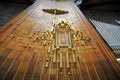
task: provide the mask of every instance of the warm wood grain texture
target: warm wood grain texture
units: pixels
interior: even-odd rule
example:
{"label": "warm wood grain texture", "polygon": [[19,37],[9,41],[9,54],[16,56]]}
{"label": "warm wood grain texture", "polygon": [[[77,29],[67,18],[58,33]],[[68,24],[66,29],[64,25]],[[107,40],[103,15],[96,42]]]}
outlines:
{"label": "warm wood grain texture", "polygon": [[[120,66],[117,62],[111,51],[109,49],[95,30],[92,26],[87,20],[78,8],[74,5],[72,1],[68,0],[41,0],[35,3],[19,15],[6,24],[5,24],[3,28],[0,29],[0,80],[119,80],[120,78]],[[80,48],[81,57],[80,60],[76,58],[76,63],[72,63],[70,64],[70,68],[66,69],[67,63],[67,61],[69,61],[74,62],[73,58],[70,60],[66,60],[66,56],[70,57],[75,57],[72,55],[68,56],[69,53],[56,54],[58,58],[56,59],[57,61],[62,54],[63,58],[62,56],[63,64],[62,62],[63,69],[59,68],[60,64],[57,62],[54,64],[50,58],[51,62],[47,65],[50,67],[46,68],[45,67],[46,59],[48,56],[47,50],[47,46],[43,46],[41,45],[41,41],[38,41],[34,42],[34,38],[35,39],[37,35],[41,35],[44,31],[52,28],[52,24],[53,16],[54,15],[46,13],[41,10],[44,8],[56,8],[68,11],[70,12],[67,14],[61,15],[57,15],[55,19],[64,18],[70,21],[70,22],[74,24],[72,25],[75,29],[76,30],[82,31],[85,35],[90,36],[91,40],[87,42],[87,46]],[[49,53],[54,55],[54,52]],[[40,33],[37,32],[40,30]]]}

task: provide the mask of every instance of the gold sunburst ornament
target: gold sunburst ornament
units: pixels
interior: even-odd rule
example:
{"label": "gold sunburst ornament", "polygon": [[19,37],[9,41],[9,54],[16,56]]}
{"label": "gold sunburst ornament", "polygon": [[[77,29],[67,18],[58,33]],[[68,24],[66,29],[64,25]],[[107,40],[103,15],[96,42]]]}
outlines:
{"label": "gold sunburst ornament", "polygon": [[[68,20],[63,18],[64,19],[60,19],[57,21],[55,21],[57,14],[65,14],[69,12],[67,11],[55,9],[43,9],[43,11],[53,14],[53,19],[52,23],[53,25],[51,30],[46,30],[42,36],[41,35],[41,40],[42,46],[47,47],[47,52],[48,57],[46,58],[45,67],[45,68],[49,68],[49,65],[53,63],[54,64],[58,64],[59,66],[59,71],[60,73],[58,74],[62,75],[63,74],[65,69],[67,70],[71,69],[71,64],[74,64],[79,63],[79,62],[82,58],[81,52],[80,50],[85,48],[86,47],[90,47],[87,44],[87,43],[90,39],[89,37],[84,34],[84,33],[79,31],[79,30],[76,31],[73,27],[71,23],[70,24]],[[72,73],[70,72],[66,73],[69,75]],[[63,63],[67,63],[66,64],[66,67],[64,67],[65,65]],[[66,61],[64,62],[64,58]]]}
{"label": "gold sunburst ornament", "polygon": [[[57,9],[43,9],[43,11],[49,13],[54,14],[67,14],[68,12],[68,11]],[[55,13],[55,12],[56,12],[57,13]]]}

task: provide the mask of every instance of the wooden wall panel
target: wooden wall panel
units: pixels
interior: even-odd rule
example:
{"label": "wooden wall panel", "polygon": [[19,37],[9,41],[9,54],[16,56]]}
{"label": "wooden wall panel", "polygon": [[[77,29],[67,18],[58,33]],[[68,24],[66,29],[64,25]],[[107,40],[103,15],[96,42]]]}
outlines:
{"label": "wooden wall panel", "polygon": [[[106,45],[102,39],[84,16],[80,10],[76,7],[72,1],[68,0],[39,0],[39,1],[35,3],[23,12],[6,24],[0,30],[0,80],[31,80],[82,80],[119,80],[120,78],[120,66],[116,60],[114,56],[110,50]],[[37,35],[40,36],[47,30],[51,30],[52,29],[52,25],[53,15],[51,14],[46,13],[41,10],[44,8],[55,8],[68,11],[69,12],[68,14],[60,15],[56,15],[56,21],[60,19],[60,18],[64,18],[71,22],[74,29],[74,30],[78,30],[82,32],[91,38],[91,40],[87,42],[87,46],[78,46],[79,49],[81,54],[81,58],[77,59],[76,53],[72,52],[69,53],[69,58],[71,62],[70,64],[70,68],[66,68],[67,64],[66,56],[66,52],[62,53],[63,63],[62,62],[63,67],[62,69],[58,66],[60,66],[59,61],[60,54],[58,53],[56,58],[57,62],[53,63],[53,57],[54,51],[52,51],[48,54],[47,49],[48,51],[48,46],[43,46],[41,40],[35,41],[34,43],[34,39]],[[49,63],[48,68],[45,68],[46,60],[49,56],[50,53],[51,54],[51,58]],[[73,54],[75,54],[76,63],[74,63]],[[32,38],[30,38],[31,33],[32,34],[33,34]],[[41,31],[38,33],[39,29]]]}

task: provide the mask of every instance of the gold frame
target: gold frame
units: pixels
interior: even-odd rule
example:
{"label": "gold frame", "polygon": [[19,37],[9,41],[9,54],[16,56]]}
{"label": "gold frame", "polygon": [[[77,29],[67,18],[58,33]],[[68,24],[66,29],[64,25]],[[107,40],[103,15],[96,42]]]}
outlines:
{"label": "gold frame", "polygon": [[[73,46],[73,42],[72,44],[73,41],[72,40],[71,29],[67,28],[63,28],[63,29],[56,28],[55,31],[55,40],[54,38],[55,42],[54,44],[55,48],[72,48]],[[64,33],[68,33],[67,34],[68,39],[65,39],[68,41],[64,43],[66,44],[64,44],[60,43],[59,40],[60,42],[60,37],[58,36],[62,33],[60,32]],[[68,43],[67,44],[67,42],[68,42]]]}

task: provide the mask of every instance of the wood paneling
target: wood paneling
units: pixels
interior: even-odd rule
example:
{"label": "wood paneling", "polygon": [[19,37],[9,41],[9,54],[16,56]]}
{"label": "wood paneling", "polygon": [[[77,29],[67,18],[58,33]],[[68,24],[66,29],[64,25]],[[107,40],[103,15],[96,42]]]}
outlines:
{"label": "wood paneling", "polygon": [[[81,12],[74,4],[72,1],[68,0],[39,0],[39,1],[35,3],[23,12],[6,24],[0,30],[0,80],[31,80],[82,80],[119,80],[120,78],[120,66],[116,60],[114,56],[110,50],[103,41],[102,39]],[[53,16],[54,15],[46,13],[41,10],[44,8],[56,8],[68,11],[70,13],[62,15],[57,15],[56,18],[57,21],[60,18],[64,18],[73,23],[72,25],[76,31],[77,30],[78,30],[84,33],[85,35],[90,36],[91,40],[87,42],[87,46],[80,48],[81,58],[80,60],[76,59],[76,63],[73,63],[73,59],[69,60],[71,61],[70,68],[66,68],[67,64],[66,63],[66,54],[64,53],[62,54],[63,58],[63,69],[59,69],[59,62],[57,62],[53,63],[51,58],[48,68],[45,68],[46,59],[48,56],[47,50],[47,46],[43,46],[41,42],[41,41],[32,42],[37,35],[42,35],[44,31],[53,29],[52,28],[52,24]],[[34,33],[33,37],[29,39],[29,36]],[[49,54],[54,54],[54,51]],[[40,29],[40,33],[36,33],[39,31]],[[73,57],[71,54],[69,57]],[[59,54],[56,55],[60,56]],[[32,47],[27,47],[30,46]]]}

